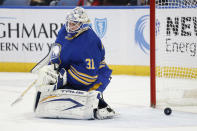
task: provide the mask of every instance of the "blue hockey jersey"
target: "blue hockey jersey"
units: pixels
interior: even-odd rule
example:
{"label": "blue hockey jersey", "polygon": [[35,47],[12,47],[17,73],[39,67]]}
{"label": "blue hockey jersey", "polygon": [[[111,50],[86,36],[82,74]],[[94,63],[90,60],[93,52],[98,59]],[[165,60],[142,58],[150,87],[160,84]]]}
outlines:
{"label": "blue hockey jersey", "polygon": [[110,78],[112,71],[106,64],[105,61],[105,50],[100,39],[90,27],[84,29],[77,33],[77,34],[69,36],[71,34],[68,34],[64,26],[63,26],[59,32],[57,38],[55,42],[56,43],[53,49],[50,62],[59,64],[59,69],[63,68],[66,69],[67,73],[67,85],[64,87],[74,89],[86,91],[95,90],[99,90],[97,91],[103,92],[110,81]]}

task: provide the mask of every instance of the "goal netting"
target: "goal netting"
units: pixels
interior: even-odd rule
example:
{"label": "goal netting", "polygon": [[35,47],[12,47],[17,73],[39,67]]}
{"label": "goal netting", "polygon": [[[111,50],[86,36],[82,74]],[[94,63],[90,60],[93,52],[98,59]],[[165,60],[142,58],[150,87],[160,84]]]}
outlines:
{"label": "goal netting", "polygon": [[156,106],[197,106],[197,0],[155,0],[155,63],[156,97]]}
{"label": "goal netting", "polygon": [[160,8],[196,8],[197,2],[196,0],[157,0],[155,1],[157,8],[159,7]]}

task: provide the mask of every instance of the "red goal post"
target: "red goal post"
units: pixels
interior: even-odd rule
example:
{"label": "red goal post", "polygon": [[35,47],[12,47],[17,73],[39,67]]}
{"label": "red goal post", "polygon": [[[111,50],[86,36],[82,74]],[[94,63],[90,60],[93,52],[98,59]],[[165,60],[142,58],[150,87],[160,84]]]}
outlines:
{"label": "red goal post", "polygon": [[155,76],[156,78],[155,67],[155,0],[151,0],[150,3],[150,101],[151,107],[155,107],[156,105],[156,83]]}
{"label": "red goal post", "polygon": [[157,107],[158,105],[167,106],[197,106],[197,15],[197,0],[150,0],[150,88],[150,101],[151,107]]}

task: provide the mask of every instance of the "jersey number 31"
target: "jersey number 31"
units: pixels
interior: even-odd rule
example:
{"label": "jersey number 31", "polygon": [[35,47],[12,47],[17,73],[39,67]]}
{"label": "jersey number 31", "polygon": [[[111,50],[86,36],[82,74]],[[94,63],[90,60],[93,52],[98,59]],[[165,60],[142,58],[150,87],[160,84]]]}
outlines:
{"label": "jersey number 31", "polygon": [[94,62],[94,60],[92,59],[87,58],[86,61],[87,63],[87,67],[85,68],[90,69],[95,69]]}

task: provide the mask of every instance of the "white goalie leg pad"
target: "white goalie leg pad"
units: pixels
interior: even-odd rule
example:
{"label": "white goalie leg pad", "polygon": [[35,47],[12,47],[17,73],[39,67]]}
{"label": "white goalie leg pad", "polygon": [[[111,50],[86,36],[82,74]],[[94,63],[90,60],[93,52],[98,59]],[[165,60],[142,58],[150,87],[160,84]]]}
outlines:
{"label": "white goalie leg pad", "polygon": [[39,101],[38,106],[35,112],[37,117],[56,118],[62,118],[81,119],[90,119],[94,118],[94,108],[95,110],[98,106],[98,102],[99,92],[95,91],[88,92],[76,90],[64,89],[60,89],[52,92],[44,93],[41,94],[41,97]]}
{"label": "white goalie leg pad", "polygon": [[44,94],[48,94],[53,91],[54,91],[55,85],[37,85],[35,86],[37,91],[42,92]]}

